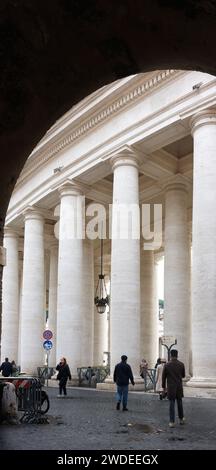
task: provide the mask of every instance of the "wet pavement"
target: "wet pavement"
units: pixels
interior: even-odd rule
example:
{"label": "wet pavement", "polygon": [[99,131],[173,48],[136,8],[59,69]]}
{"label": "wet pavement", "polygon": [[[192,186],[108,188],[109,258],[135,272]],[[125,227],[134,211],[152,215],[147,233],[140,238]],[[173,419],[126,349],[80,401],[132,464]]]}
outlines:
{"label": "wet pavement", "polygon": [[57,389],[49,387],[48,391],[51,405],[48,414],[49,424],[22,424],[14,425],[0,424],[0,450],[55,450],[128,450],[197,449],[205,450],[216,449],[216,400],[209,398],[203,398],[185,397],[183,401],[186,420],[186,425],[180,425],[177,419],[175,428],[170,429],[168,425],[168,410],[169,404],[168,400],[160,401],[157,395],[140,392],[133,392],[129,393],[128,407],[130,411],[124,412],[115,410],[115,398],[113,393],[88,389],[68,388],[68,398],[57,398]]}

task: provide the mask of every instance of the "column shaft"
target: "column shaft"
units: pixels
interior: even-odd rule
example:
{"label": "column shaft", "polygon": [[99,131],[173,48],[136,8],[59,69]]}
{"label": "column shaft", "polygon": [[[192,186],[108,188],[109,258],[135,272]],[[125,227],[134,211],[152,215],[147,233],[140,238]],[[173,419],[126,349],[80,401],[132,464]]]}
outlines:
{"label": "column shaft", "polygon": [[58,272],[58,287],[57,310],[57,358],[66,357],[73,376],[77,376],[77,367],[81,367],[83,342],[82,340],[83,316],[85,316],[83,305],[83,301],[85,294],[83,290],[83,241],[76,232],[75,225],[79,226],[82,215],[78,201],[80,193],[72,184],[67,184],[60,189],[61,200],[59,232],[59,249]]}
{"label": "column shaft", "polygon": [[192,128],[194,140],[193,204],[192,261],[192,343],[193,377],[192,382],[216,384],[215,350],[216,340],[216,317],[215,313],[216,299],[216,248],[215,244],[216,224],[216,219],[215,215],[216,209],[216,112],[213,110],[208,110],[195,116],[192,121]]}
{"label": "column shaft", "polygon": [[[103,314],[99,314],[96,307],[94,307],[94,365],[98,365],[102,366],[104,358],[104,352],[107,351],[108,353],[108,328],[107,311]],[[98,282],[98,276],[100,273],[100,264],[95,263],[94,270],[94,276],[95,292]],[[105,277],[105,283],[106,281],[106,275]]]}
{"label": "column shaft", "polygon": [[82,353],[81,364],[84,366],[93,366],[93,348],[94,312],[94,276],[93,253],[93,244],[92,240],[87,240],[87,239],[83,241],[83,274],[82,278],[83,286],[83,312],[82,341],[83,342],[82,349]]}
{"label": "column shaft", "polygon": [[167,186],[165,200],[165,247],[164,280],[165,309],[164,318],[164,332],[165,336],[174,336],[177,340],[177,348],[179,352],[179,360],[184,362],[187,374],[189,374],[190,335],[190,280],[189,243],[187,217],[187,187],[183,179],[180,175],[174,181]]}
{"label": "column shaft", "polygon": [[154,252],[151,250],[143,250],[141,245],[141,324],[140,333],[141,357],[146,359],[150,367],[154,367],[156,361],[158,350],[158,311],[156,289],[156,280],[154,258]]}
{"label": "column shaft", "polygon": [[21,371],[31,374],[37,374],[37,367],[44,365],[43,334],[45,320],[44,303],[44,221],[42,216],[36,211],[30,210],[26,213],[25,220],[24,249],[23,272],[22,306],[21,325]]}
{"label": "column shaft", "polygon": [[18,345],[19,323],[19,271],[18,248],[18,236],[11,228],[5,228],[4,242],[4,246],[6,249],[6,266],[4,267],[3,274],[2,317],[2,333],[1,356],[3,362],[6,356],[11,360],[15,360],[16,363],[18,359]]}
{"label": "column shaft", "polygon": [[[132,239],[129,227],[127,239],[116,238],[116,222],[113,217],[112,224],[112,242],[111,265],[111,335],[110,339],[111,345],[111,375],[115,365],[120,361],[121,355],[126,354],[128,357],[128,362],[132,367],[134,375],[138,376],[138,367],[140,360],[140,239]],[[124,204],[126,209],[132,204],[139,207],[138,170],[135,159],[131,158],[117,157],[114,161],[113,203],[117,205]]]}
{"label": "column shaft", "polygon": [[58,247],[57,243],[52,245],[50,251],[50,262],[49,285],[49,291],[48,314],[48,328],[52,331],[53,335],[52,340],[53,346],[50,352],[49,361],[50,366],[53,367],[58,363],[58,358],[56,358],[57,327],[57,294],[58,272]]}

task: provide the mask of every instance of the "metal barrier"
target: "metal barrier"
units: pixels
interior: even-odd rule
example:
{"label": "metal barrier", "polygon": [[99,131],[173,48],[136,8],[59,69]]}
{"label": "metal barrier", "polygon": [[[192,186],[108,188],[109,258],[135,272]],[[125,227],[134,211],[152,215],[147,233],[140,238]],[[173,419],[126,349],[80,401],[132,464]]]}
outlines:
{"label": "metal barrier", "polygon": [[77,368],[78,377],[79,381],[79,386],[84,387],[90,387],[95,388],[97,383],[103,383],[106,378],[109,374],[110,369],[107,367],[101,366],[97,366],[99,367],[85,367]]}
{"label": "metal barrier", "polygon": [[16,394],[18,402],[18,411],[22,411],[23,414],[20,420],[23,423],[43,423],[47,422],[47,418],[41,417],[49,410],[49,399],[47,394],[42,389],[42,385],[40,379],[35,377],[30,377],[22,375],[16,377],[11,376],[9,377],[0,377],[0,381],[5,382],[9,382],[14,384],[16,389]]}
{"label": "metal barrier", "polygon": [[54,374],[56,369],[54,367],[50,367],[45,366],[41,367],[37,367],[38,376],[41,381],[41,382],[44,386],[45,380],[51,379],[51,378]]}
{"label": "metal barrier", "polygon": [[15,377],[20,375],[21,371],[21,367],[20,366],[16,366],[16,371],[15,369],[12,373],[12,377],[13,375]]}
{"label": "metal barrier", "polygon": [[155,368],[153,369],[146,369],[144,372],[144,377],[143,375],[144,383],[144,390],[145,392],[150,391],[155,391],[156,384],[155,381],[156,374],[156,370]]}

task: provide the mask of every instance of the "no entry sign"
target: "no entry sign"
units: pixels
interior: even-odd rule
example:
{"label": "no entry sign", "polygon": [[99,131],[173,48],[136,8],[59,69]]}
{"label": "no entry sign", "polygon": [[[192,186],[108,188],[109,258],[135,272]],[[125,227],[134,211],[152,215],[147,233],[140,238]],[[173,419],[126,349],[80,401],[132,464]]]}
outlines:
{"label": "no entry sign", "polygon": [[53,334],[51,330],[45,330],[43,333],[43,338],[47,340],[50,340],[53,336]]}

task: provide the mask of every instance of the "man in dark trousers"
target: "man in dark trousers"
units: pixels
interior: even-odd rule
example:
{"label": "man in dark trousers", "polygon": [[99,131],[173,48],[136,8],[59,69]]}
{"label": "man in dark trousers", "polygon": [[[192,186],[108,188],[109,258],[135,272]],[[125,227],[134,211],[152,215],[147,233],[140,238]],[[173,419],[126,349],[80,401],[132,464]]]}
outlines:
{"label": "man in dark trousers", "polygon": [[116,409],[120,411],[120,406],[122,400],[123,407],[123,411],[128,411],[127,406],[128,394],[128,390],[129,380],[131,381],[132,385],[136,385],[135,384],[132,371],[130,366],[127,362],[127,356],[122,354],[121,358],[121,362],[116,365],[115,367],[113,379],[116,384],[117,384],[117,392],[116,396],[117,398],[117,402]]}
{"label": "man in dark trousers", "polygon": [[178,351],[174,349],[171,352],[171,360],[164,366],[162,376],[162,387],[164,391],[167,387],[167,396],[170,401],[170,406],[169,410],[170,418],[169,426],[174,428],[175,424],[175,400],[177,400],[178,414],[180,420],[180,424],[184,424],[185,420],[183,410],[182,398],[183,396],[183,387],[182,380],[185,376],[185,368],[184,364],[177,359],[178,355]]}
{"label": "man in dark trousers", "polygon": [[7,377],[11,376],[12,372],[12,364],[10,363],[8,358],[6,356],[5,360],[6,361],[2,363],[0,367],[0,371],[2,371],[2,376]]}

